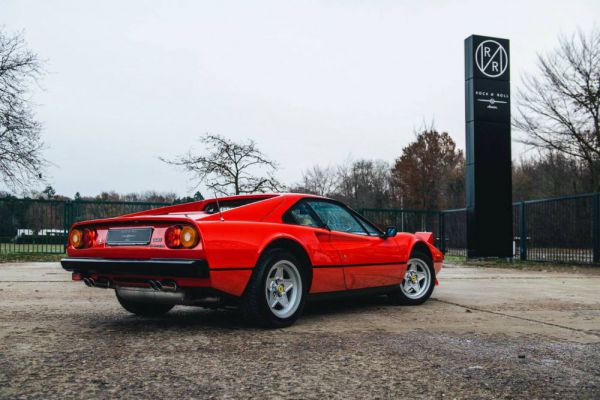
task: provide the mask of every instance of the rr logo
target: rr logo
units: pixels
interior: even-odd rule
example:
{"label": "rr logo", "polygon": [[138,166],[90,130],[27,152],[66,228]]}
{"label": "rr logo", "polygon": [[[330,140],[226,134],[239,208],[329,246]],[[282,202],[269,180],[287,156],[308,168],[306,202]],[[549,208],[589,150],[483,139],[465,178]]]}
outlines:
{"label": "rr logo", "polygon": [[501,44],[493,40],[486,40],[480,43],[475,52],[475,59],[478,69],[485,75],[492,78],[500,76],[506,71],[508,64],[508,59],[507,52]]}

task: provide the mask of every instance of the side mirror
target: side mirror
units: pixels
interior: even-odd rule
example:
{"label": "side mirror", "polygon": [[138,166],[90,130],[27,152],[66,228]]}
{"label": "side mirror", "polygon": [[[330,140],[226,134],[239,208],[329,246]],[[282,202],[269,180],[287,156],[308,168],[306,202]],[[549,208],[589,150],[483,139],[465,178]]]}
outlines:
{"label": "side mirror", "polygon": [[383,237],[385,238],[392,237],[396,236],[397,232],[397,228],[395,227],[387,227],[385,233]]}

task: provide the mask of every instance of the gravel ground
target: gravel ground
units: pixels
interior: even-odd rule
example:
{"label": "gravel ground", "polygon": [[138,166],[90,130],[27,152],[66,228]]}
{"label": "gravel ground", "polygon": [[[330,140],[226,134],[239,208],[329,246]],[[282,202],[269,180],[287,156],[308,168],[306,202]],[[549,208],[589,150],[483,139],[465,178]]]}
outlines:
{"label": "gravel ground", "polygon": [[293,327],[281,330],[258,330],[245,325],[236,311],[177,307],[164,317],[147,319],[130,316],[118,306],[112,290],[90,289],[69,279],[56,263],[0,264],[0,398],[297,398],[600,398],[600,274],[595,271],[537,272],[449,265],[439,276],[440,283],[429,302],[419,307],[393,307],[380,298],[310,304],[304,316]]}

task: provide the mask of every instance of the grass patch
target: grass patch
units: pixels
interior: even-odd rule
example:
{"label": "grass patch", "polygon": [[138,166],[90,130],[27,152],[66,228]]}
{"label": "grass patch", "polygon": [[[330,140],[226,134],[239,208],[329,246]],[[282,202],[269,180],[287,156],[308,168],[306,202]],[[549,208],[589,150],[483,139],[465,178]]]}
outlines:
{"label": "grass patch", "polygon": [[41,243],[27,244],[5,243],[0,243],[0,255],[6,254],[19,253],[37,254],[40,253],[64,253],[64,244],[47,244]]}
{"label": "grass patch", "polygon": [[61,254],[28,253],[0,253],[0,263],[32,262],[58,262],[67,255],[63,253]]}
{"label": "grass patch", "polygon": [[459,264],[463,266],[485,267],[502,268],[521,270],[538,271],[555,271],[559,272],[580,271],[596,272],[600,274],[600,265],[596,264],[582,264],[564,263],[550,262],[528,261],[524,261],[517,259],[509,260],[496,258],[482,259],[469,259],[459,256],[445,256],[445,262],[452,264]]}
{"label": "grass patch", "polygon": [[64,249],[64,245],[60,244],[27,244],[5,243],[0,243],[0,263],[19,262],[56,262],[65,257]]}

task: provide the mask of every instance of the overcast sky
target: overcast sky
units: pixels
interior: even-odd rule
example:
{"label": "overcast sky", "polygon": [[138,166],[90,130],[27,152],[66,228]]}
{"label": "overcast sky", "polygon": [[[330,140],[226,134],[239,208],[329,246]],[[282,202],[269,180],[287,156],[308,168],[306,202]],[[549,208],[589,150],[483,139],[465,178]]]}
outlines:
{"label": "overcast sky", "polygon": [[[172,156],[194,148],[201,151],[196,139],[205,132],[219,133],[235,140],[254,139],[266,154],[280,163],[279,177],[286,183],[299,182],[303,170],[317,163],[324,165],[340,163],[349,157],[394,160],[414,137],[415,130],[434,119],[436,128],[449,132],[462,149],[464,145],[464,79],[463,40],[472,33],[511,39],[511,70],[513,93],[523,73],[534,70],[536,53],[554,49],[559,34],[570,34],[578,28],[588,30],[599,25],[600,1],[356,1],[46,1],[0,0],[0,25],[10,32],[23,31],[30,48],[48,61],[41,89],[34,96],[47,147],[46,158],[53,163],[46,176],[60,194],[71,196],[78,191],[87,196],[106,190],[129,192],[149,190],[172,191],[182,195],[194,192],[188,175],[159,161],[157,156]],[[513,146],[513,158],[519,157],[521,148]]]}

